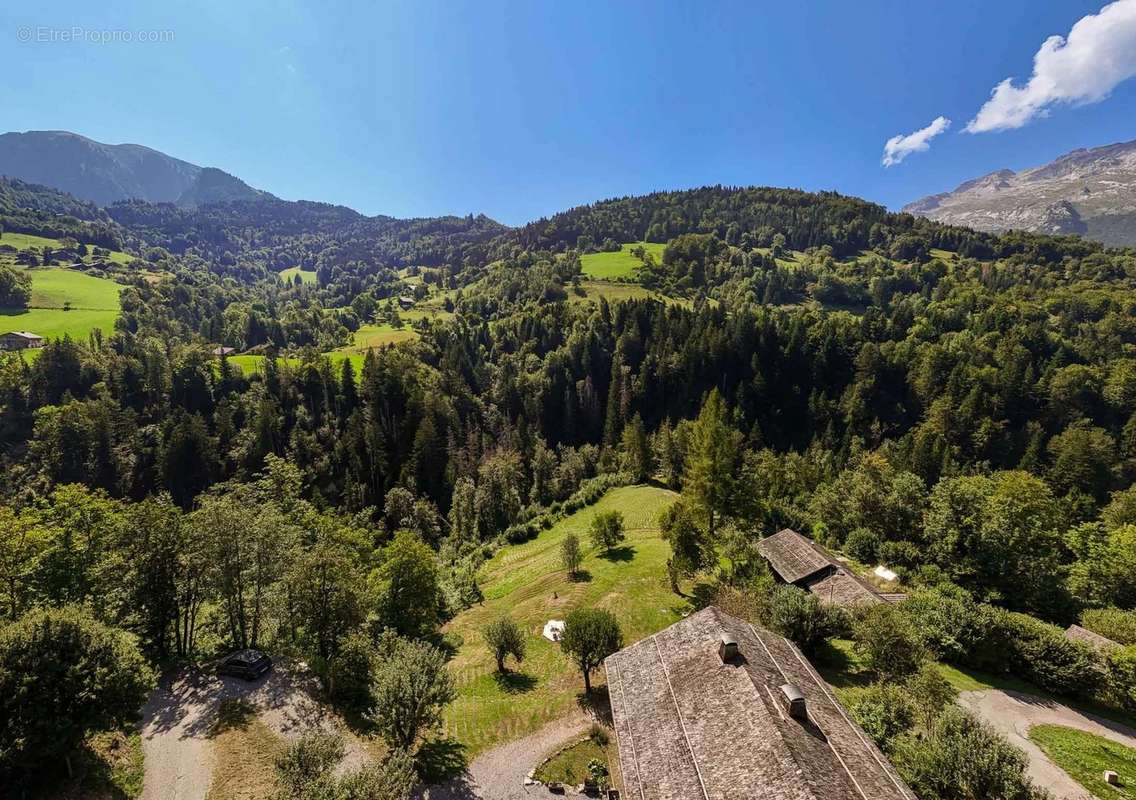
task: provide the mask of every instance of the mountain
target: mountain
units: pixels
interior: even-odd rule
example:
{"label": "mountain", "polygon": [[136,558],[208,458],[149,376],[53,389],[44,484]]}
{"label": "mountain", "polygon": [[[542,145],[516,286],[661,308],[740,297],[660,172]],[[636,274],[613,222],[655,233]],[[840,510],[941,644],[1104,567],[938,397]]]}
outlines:
{"label": "mountain", "polygon": [[104,206],[121,200],[140,199],[155,203],[168,202],[184,207],[194,207],[208,203],[270,196],[217,169],[201,167],[140,145],[130,144],[107,145],[66,131],[30,131],[0,134],[0,175],[57,188],[77,197]]}
{"label": "mountain", "polygon": [[1113,246],[1136,245],[1136,140],[1097,148],[1075,150],[1045,165],[1016,172],[1003,169],[961,184],[955,190],[923,198],[905,206],[903,211],[941,221],[987,231],[1018,229],[1041,233],[1078,234]]}

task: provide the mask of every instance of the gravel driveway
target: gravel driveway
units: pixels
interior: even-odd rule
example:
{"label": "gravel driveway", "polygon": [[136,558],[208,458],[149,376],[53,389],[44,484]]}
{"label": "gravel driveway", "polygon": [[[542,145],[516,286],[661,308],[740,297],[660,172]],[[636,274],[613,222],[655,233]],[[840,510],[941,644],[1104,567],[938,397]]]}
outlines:
{"label": "gravel driveway", "polygon": [[[267,676],[252,682],[230,677],[221,677],[196,669],[185,669],[164,677],[144,708],[141,729],[145,759],[145,774],[141,800],[203,800],[208,790],[212,775],[213,763],[209,736],[222,700],[241,697],[254,705],[262,722],[282,737],[292,739],[313,728],[336,729],[341,727],[336,717],[315,700],[315,681],[301,665],[278,663]],[[361,744],[351,737],[347,737],[347,755],[340,769],[348,769],[363,762],[367,756]]]}
{"label": "gravel driveway", "polygon": [[417,796],[422,800],[537,800],[573,796],[573,792],[554,794],[542,785],[524,786],[525,776],[546,757],[573,738],[582,736],[596,720],[592,715],[581,712],[550,723],[529,736],[503,745],[480,755],[470,763],[466,774],[440,785],[429,787]]}
{"label": "gravel driveway", "polygon": [[959,697],[959,703],[1003,734],[1015,745],[1025,751],[1029,758],[1029,774],[1035,783],[1051,791],[1056,798],[1070,800],[1090,800],[1093,796],[1060,769],[1027,737],[1030,726],[1046,724],[1059,725],[1090,732],[1136,749],[1136,731],[1113,721],[1081,712],[1050,700],[1014,691],[984,690],[963,692]]}

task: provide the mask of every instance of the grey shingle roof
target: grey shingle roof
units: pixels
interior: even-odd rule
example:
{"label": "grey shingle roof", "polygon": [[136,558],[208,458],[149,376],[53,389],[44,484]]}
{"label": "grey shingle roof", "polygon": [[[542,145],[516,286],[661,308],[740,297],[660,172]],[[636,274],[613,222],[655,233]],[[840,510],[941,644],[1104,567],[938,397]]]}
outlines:
{"label": "grey shingle roof", "polygon": [[791,529],[785,529],[758,542],[758,550],[770,563],[781,579],[788,583],[795,583],[831,567],[831,561],[814,547],[812,542]]}
{"label": "grey shingle roof", "polygon": [[833,571],[817,580],[810,580],[807,586],[808,590],[814,593],[824,602],[845,606],[861,604],[875,604],[883,602],[883,598],[867,585],[843,567],[837,566]]}
{"label": "grey shingle roof", "polygon": [[1105,652],[1109,650],[1121,647],[1119,643],[1095,632],[1078,625],[1074,624],[1068,627],[1065,632],[1065,636],[1070,640],[1084,642],[1100,652]]}
{"label": "grey shingle roof", "polygon": [[[729,798],[761,798],[773,800],[915,800],[888,761],[849,716],[801,653],[788,640],[710,607],[607,658],[606,668],[623,781],[623,796],[632,800],[725,800]],[[779,688],[787,683],[798,687],[806,699],[808,718],[802,721],[789,716]],[[719,658],[718,647],[723,635],[737,642],[741,657],[726,664]]]}

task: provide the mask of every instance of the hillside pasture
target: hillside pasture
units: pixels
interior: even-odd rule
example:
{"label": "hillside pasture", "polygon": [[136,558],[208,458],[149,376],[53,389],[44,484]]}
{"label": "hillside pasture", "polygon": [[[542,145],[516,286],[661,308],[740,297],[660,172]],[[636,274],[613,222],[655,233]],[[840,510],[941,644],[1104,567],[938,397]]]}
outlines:
{"label": "hillside pasture", "polygon": [[74,339],[85,340],[96,327],[109,336],[120,311],[119,295],[123,287],[111,280],[86,274],[77,270],[54,267],[27,269],[32,279],[32,296],[28,309],[0,308],[0,328],[7,330],[26,330],[48,338],[61,338],[66,335]]}
{"label": "hillside pasture", "polygon": [[[34,247],[40,249],[45,247],[55,249],[60,248],[62,244],[61,240],[29,234],[18,233],[5,231],[0,237],[0,245],[8,245],[20,251]],[[114,263],[127,264],[135,260],[135,257],[123,252],[113,250],[109,252],[108,260]],[[94,260],[91,254],[84,260],[89,263]],[[93,252],[94,245],[88,245],[88,249]]]}
{"label": "hillside pasture", "polygon": [[[446,734],[466,746],[470,756],[507,741],[518,739],[575,710],[583,691],[582,677],[557,644],[542,638],[543,625],[550,619],[562,619],[573,609],[587,607],[610,609],[618,618],[627,645],[676,622],[689,605],[670,591],[665,566],[671,551],[657,528],[659,514],[674,501],[675,493],[657,487],[642,485],[611,490],[596,504],[567,517],[529,542],[503,547],[480,570],[478,579],[485,600],[460,614],[443,628],[448,640],[461,643],[450,667],[458,687],[458,698],[445,713]],[[525,631],[527,651],[524,661],[505,675],[497,674],[495,662],[481,635],[486,624],[508,615]],[[621,510],[627,530],[627,540],[608,557],[589,544],[588,527],[597,512]],[[561,543],[570,532],[579,536],[585,556],[578,579],[570,581],[561,563]],[[593,686],[604,685],[602,670],[593,675]]]}
{"label": "hillside pasture", "polygon": [[659,243],[640,242],[623,244],[619,251],[590,253],[581,256],[582,273],[590,279],[631,282],[635,280],[636,272],[643,263],[630,252],[634,247],[641,246],[661,264],[665,244]]}
{"label": "hillside pasture", "polygon": [[306,270],[297,266],[283,270],[278,273],[281,279],[289,284],[294,282],[296,276],[299,276],[304,285],[317,283],[317,273],[313,270]]}

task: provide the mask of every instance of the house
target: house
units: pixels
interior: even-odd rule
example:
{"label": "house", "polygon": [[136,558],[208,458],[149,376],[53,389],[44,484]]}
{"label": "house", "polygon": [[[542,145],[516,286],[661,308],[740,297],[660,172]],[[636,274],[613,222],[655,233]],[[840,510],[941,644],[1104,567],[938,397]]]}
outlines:
{"label": "house", "polygon": [[816,594],[823,601],[838,605],[873,604],[885,601],[876,589],[837,561],[825,550],[811,540],[790,529],[785,529],[758,542],[758,550],[769,563],[778,579]]}
{"label": "house", "polygon": [[6,351],[41,348],[45,345],[45,339],[37,334],[25,331],[13,331],[4,334],[0,334],[0,350]]}
{"label": "house", "polygon": [[414,306],[415,300],[412,296],[402,295],[397,298],[400,308],[404,311],[408,310]]}
{"label": "house", "polygon": [[218,357],[224,357],[235,353],[236,349],[232,347],[219,346],[211,351],[213,356]]}
{"label": "house", "polygon": [[781,636],[709,607],[609,657],[605,663],[622,780],[622,796],[639,800],[725,800],[729,798],[767,798],[771,800],[914,800],[914,795],[884,755],[851,718],[800,651]]}
{"label": "house", "polygon": [[1099,653],[1105,654],[1111,650],[1119,649],[1122,645],[1115,641],[1074,623],[1065,630],[1065,638],[1087,644]]}

